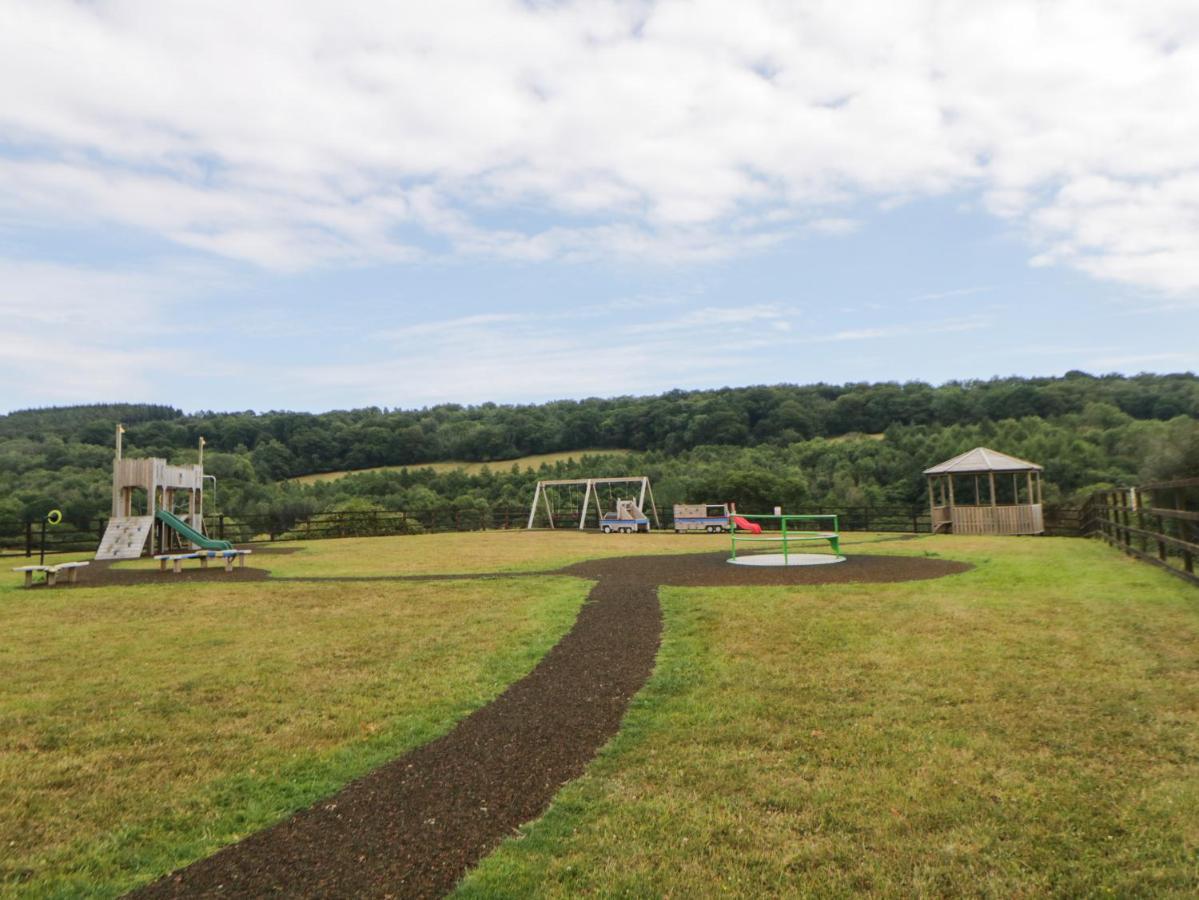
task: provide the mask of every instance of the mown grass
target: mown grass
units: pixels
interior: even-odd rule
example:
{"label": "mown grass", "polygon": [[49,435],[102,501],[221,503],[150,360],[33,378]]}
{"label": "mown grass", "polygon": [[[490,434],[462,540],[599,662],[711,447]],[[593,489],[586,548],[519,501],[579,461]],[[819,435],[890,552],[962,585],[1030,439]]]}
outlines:
{"label": "mown grass", "polygon": [[913,542],[863,545],[853,552],[939,553],[976,562],[974,571],[935,581],[892,585],[662,590],[666,628],[656,670],[615,737],[582,779],[564,788],[546,816],[490,856],[459,888],[461,897],[675,896],[1193,896],[1199,892],[1199,597],[1193,588],[1096,543],[1079,540],[940,537]]}
{"label": "mown grass", "polygon": [[461,470],[468,474],[478,474],[485,466],[494,471],[509,471],[514,464],[522,469],[537,469],[543,464],[549,465],[576,460],[586,455],[628,456],[632,451],[617,449],[583,449],[532,455],[513,459],[484,462],[448,461],[401,466],[385,466],[311,474],[297,477],[291,480],[304,484],[338,480],[349,475],[374,472],[400,471],[404,469],[431,469],[438,473]]}
{"label": "mown grass", "polygon": [[527,672],[571,624],[589,585],[575,579],[541,578],[509,582],[329,584],[153,584],[131,588],[23,590],[7,584],[0,595],[0,893],[7,896],[114,896],[271,823],[335,790],[350,779],[436,736]]}
{"label": "mown grass", "polygon": [[[506,531],[472,532],[388,537],[335,539],[305,542],[282,542],[272,546],[283,549],[296,548],[299,552],[283,555],[266,552],[251,556],[249,565],[267,567],[277,577],[379,576],[463,573],[550,571],[572,563],[595,558],[630,555],[716,551],[729,549],[729,536],[667,533],[622,535],[564,529],[551,533],[515,529]],[[157,567],[157,563],[145,560],[136,564],[143,567]]]}

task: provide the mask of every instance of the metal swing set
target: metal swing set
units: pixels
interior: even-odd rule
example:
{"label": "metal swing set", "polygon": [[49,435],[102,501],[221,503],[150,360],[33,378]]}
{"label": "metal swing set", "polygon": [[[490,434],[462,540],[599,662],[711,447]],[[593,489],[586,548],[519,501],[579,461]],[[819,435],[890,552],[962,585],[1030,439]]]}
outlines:
{"label": "metal swing set", "polygon": [[[532,529],[541,504],[550,529],[556,529],[555,515],[560,519],[569,519],[573,525],[574,509],[578,509],[578,530],[586,529],[590,508],[594,505],[597,527],[605,533],[649,531],[649,519],[643,511],[648,498],[655,528],[662,528],[648,476],[633,477],[544,480],[537,483],[527,525],[527,529]],[[638,485],[639,491],[637,499],[612,499],[613,485]],[[559,495],[564,488],[567,493],[567,504],[560,504],[556,514],[551,494]],[[601,501],[601,487],[605,487],[612,509],[605,511]],[[574,505],[582,487],[582,503],[579,508]]]}

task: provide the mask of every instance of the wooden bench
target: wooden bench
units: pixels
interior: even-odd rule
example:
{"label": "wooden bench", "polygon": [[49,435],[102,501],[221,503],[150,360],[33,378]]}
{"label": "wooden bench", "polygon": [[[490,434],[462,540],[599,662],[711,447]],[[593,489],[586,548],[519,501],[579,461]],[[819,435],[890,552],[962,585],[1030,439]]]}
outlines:
{"label": "wooden bench", "polygon": [[72,584],[77,583],[78,569],[90,565],[85,560],[81,562],[69,562],[51,566],[43,565],[34,565],[19,567],[13,567],[14,572],[23,572],[25,577],[24,584],[26,588],[32,587],[34,583],[33,577],[35,572],[44,573],[46,586],[56,586],[58,574],[65,571],[67,575],[67,583]]}
{"label": "wooden bench", "polygon": [[201,569],[207,569],[209,559],[222,558],[224,562],[226,572],[232,572],[235,560],[242,569],[245,564],[245,557],[250,554],[252,550],[238,550],[197,551],[180,554],[169,554],[157,555],[153,558],[159,561],[161,572],[167,572],[167,562],[171,563],[173,575],[181,573],[183,560],[199,559]]}

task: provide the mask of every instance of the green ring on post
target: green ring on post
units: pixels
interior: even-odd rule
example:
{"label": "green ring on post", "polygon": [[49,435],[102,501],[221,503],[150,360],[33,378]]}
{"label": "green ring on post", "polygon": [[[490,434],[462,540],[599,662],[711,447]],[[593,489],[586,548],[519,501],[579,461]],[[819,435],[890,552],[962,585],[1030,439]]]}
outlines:
{"label": "green ring on post", "polygon": [[47,523],[51,525],[57,525],[61,523],[63,517],[60,509],[52,509],[46,516]]}

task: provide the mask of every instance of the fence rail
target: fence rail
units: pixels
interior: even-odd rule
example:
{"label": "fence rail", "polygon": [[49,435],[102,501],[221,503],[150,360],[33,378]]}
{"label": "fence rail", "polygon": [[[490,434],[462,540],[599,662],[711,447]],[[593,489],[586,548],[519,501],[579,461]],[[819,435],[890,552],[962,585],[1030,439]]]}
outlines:
{"label": "fence rail", "polygon": [[[416,513],[363,511],[326,513],[308,516],[284,515],[234,517],[225,515],[207,516],[204,527],[209,535],[241,544],[299,540],[464,531],[524,529],[528,515],[528,508],[439,508]],[[930,521],[928,508],[848,506],[814,506],[796,510],[794,514],[838,515],[841,531],[858,532],[930,533]],[[81,526],[64,523],[45,530],[45,553],[95,552],[103,535],[108,519],[100,518]],[[0,557],[39,555],[42,546],[41,523],[0,522]],[[1083,533],[1083,510],[1075,508],[1047,508],[1046,513],[1046,534],[1077,535]],[[554,515],[560,531],[578,528],[578,516]],[[672,511],[659,512],[663,530],[673,530]]]}
{"label": "fence rail", "polygon": [[1085,507],[1086,529],[1132,556],[1160,567],[1193,584],[1199,585],[1199,577],[1195,573],[1195,560],[1199,553],[1199,488],[1199,478],[1187,478],[1097,492]]}

